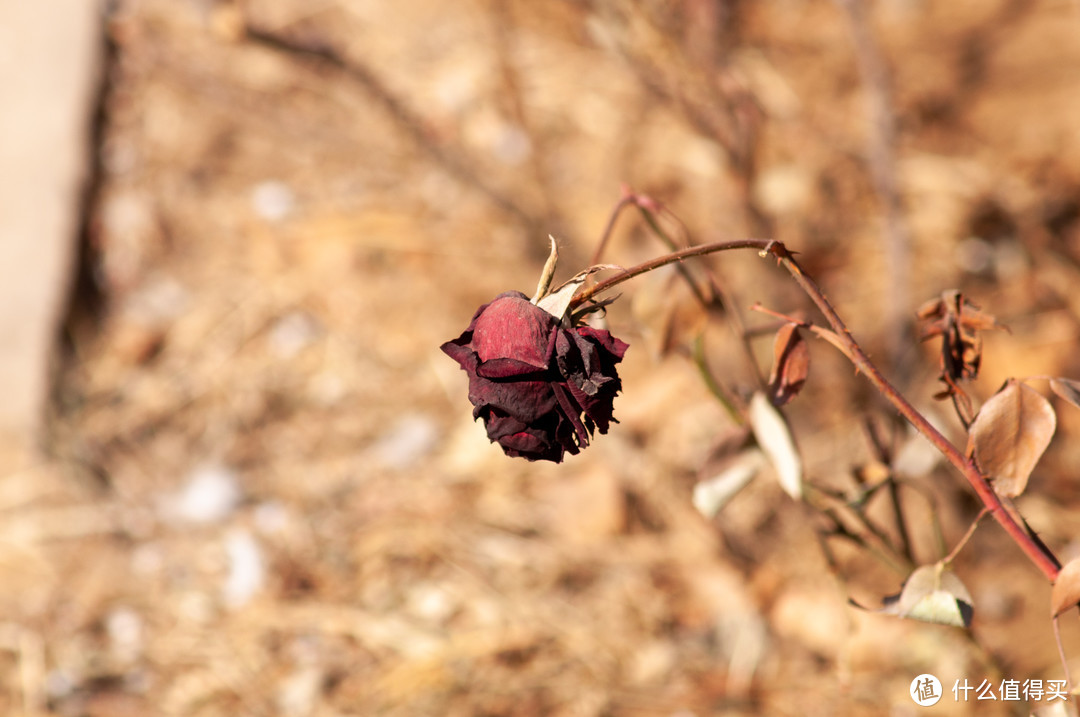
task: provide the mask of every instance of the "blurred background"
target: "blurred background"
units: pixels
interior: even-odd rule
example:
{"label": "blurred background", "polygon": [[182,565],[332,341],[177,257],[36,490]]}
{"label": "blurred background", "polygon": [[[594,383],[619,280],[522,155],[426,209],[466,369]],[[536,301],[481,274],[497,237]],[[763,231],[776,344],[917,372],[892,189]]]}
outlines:
{"label": "blurred background", "polygon": [[[788,497],[766,470],[710,521],[693,509],[690,492],[732,424],[687,357],[688,294],[664,271],[628,284],[606,319],[629,346],[612,431],[561,466],[506,459],[472,420],[464,374],[436,348],[462,331],[478,305],[511,288],[532,293],[553,233],[561,243],[560,279],[585,267],[625,184],[677,213],[694,242],[764,236],[788,243],[887,373],[961,445],[963,430],[946,404],[936,403],[936,344],[918,344],[910,320],[921,303],[955,287],[1011,328],[990,334],[974,397],[985,400],[1010,376],[1079,376],[1080,290],[1080,9],[1075,2],[858,0],[394,0],[74,0],[0,5],[0,382],[0,713],[36,715],[516,715],[635,716],[915,714],[908,683],[928,671],[944,682],[1062,677],[1046,612],[1050,586],[994,524],[983,525],[955,565],[976,604],[972,633],[859,611],[898,591],[903,577],[861,551],[834,545],[831,567],[821,547],[822,515]],[[904,431],[831,346],[816,343],[808,388],[787,410],[812,483],[844,490],[873,459],[866,420],[903,445]],[[1057,400],[1059,433],[1018,506],[1061,559],[1080,553],[1079,412]],[[768,322],[747,310],[756,301],[788,314],[816,315],[784,273],[749,251],[709,261],[746,322]],[[958,477],[923,453],[909,479],[934,500],[949,546],[964,532],[977,507]],[[747,396],[756,374],[722,317],[712,317],[705,359],[725,387]],[[619,220],[603,260],[628,265],[664,252],[636,214]],[[909,499],[918,562],[936,561],[926,500]],[[955,702],[947,691],[937,714],[1028,714],[1022,703]],[[1072,619],[1063,628],[1067,651],[1080,657],[1080,632]],[[759,361],[767,375],[772,345],[763,339]]]}

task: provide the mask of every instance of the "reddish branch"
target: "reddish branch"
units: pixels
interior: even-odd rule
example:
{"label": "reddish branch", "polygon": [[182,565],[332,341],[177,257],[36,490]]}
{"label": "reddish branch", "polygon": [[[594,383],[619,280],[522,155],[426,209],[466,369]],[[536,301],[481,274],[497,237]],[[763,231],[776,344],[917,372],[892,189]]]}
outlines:
{"label": "reddish branch", "polygon": [[816,304],[838,337],[844,352],[857,368],[897,410],[906,419],[937,448],[948,461],[962,474],[982,503],[1020,548],[1052,583],[1056,580],[1062,565],[1045,545],[1031,534],[1004,505],[987,480],[974,463],[946,438],[888,382],[851,335],[845,324],[814,280],[806,274],[783,244],[773,240],[747,239],[735,241],[710,243],[671,253],[629,268],[586,289],[574,298],[570,308],[582,305],[593,297],[629,279],[665,265],[693,257],[735,249],[758,249],[763,255],[770,254],[788,271],[799,286]]}

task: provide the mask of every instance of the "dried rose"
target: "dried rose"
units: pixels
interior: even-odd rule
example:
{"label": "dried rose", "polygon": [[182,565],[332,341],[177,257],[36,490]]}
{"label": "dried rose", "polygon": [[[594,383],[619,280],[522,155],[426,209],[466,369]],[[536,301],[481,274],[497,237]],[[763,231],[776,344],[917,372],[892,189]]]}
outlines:
{"label": "dried rose", "polygon": [[469,376],[469,398],[474,406],[474,418],[483,418],[490,440],[498,442],[508,456],[561,462],[566,451],[575,454],[588,445],[595,428],[604,434],[613,418],[613,399],[622,387],[615,368],[629,346],[608,332],[586,326],[564,328],[556,316],[530,302],[523,293],[506,292],[479,308],[461,337],[443,344],[440,349],[459,363]]}

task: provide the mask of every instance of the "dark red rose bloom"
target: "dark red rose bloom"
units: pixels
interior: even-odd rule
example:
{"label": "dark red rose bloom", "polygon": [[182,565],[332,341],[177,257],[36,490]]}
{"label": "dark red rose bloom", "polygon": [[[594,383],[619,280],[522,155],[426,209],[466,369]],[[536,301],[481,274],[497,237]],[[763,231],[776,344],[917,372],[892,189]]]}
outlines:
{"label": "dark red rose bloom", "polygon": [[622,387],[615,368],[629,346],[606,331],[584,326],[563,329],[555,316],[531,303],[522,292],[505,292],[479,308],[467,329],[459,338],[441,345],[441,350],[458,362],[469,378],[469,398],[474,407],[474,418],[483,418],[490,440],[499,443],[508,456],[561,462],[565,451],[575,454],[587,446],[595,428],[605,434],[613,419],[613,399]]}

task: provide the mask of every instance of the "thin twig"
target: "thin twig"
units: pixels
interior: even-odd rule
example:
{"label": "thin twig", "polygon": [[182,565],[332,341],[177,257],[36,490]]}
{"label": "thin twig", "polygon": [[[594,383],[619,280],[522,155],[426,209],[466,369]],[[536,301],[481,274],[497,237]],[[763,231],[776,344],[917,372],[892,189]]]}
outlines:
{"label": "thin twig", "polygon": [[634,204],[636,200],[636,196],[631,192],[624,188],[623,195],[616,204],[610,214],[607,222],[591,259],[588,265],[596,265],[600,263],[612,235],[616,221],[624,209]]}
{"label": "thin twig", "polygon": [[[652,231],[671,252],[679,251],[680,247],[667,233],[660,224],[652,210],[645,206],[639,201],[635,201],[635,204]],[[714,298],[706,295],[685,264],[680,263],[675,267],[683,277],[692,292],[701,305],[707,309],[713,305]]]}
{"label": "thin twig", "polygon": [[743,425],[745,420],[740,409],[736,407],[734,397],[730,396],[716,378],[708,365],[705,348],[705,332],[701,331],[694,339],[692,353],[693,360],[706,387],[721,404],[728,415],[736,425]]}
{"label": "thin twig", "polygon": [[990,510],[984,506],[961,539],[948,555],[943,558],[941,562],[946,565],[952,563],[959,552],[967,543],[973,535],[981,521]]}
{"label": "thin twig", "polygon": [[884,465],[889,467],[889,474],[887,480],[887,487],[893,511],[893,517],[899,539],[902,553],[909,561],[914,562],[914,555],[912,543],[905,516],[898,483],[892,469],[893,457],[892,452],[879,434],[876,426],[868,417],[864,423],[867,435],[880,462]]}
{"label": "thin twig", "polygon": [[735,249],[757,249],[762,251],[777,243],[772,240],[758,239],[746,239],[726,242],[714,242],[692,247],[655,258],[631,267],[584,290],[575,296],[568,307],[572,310],[591,299],[595,295],[608,290],[626,281],[653,270],[689,258]]}

